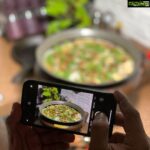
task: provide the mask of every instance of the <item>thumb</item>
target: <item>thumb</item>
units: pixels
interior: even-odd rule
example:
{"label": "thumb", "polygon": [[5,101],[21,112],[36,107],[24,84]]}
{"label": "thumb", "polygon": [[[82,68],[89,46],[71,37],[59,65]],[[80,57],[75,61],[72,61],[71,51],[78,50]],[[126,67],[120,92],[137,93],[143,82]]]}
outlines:
{"label": "thumb", "polygon": [[18,122],[19,124],[19,122],[21,118],[21,107],[19,103],[14,103],[12,109],[11,113],[7,119],[7,124],[13,126],[15,126]]}
{"label": "thumb", "polygon": [[106,150],[108,145],[108,138],[109,126],[107,117],[104,113],[100,113],[98,114],[97,114],[93,122],[91,136],[90,150]]}

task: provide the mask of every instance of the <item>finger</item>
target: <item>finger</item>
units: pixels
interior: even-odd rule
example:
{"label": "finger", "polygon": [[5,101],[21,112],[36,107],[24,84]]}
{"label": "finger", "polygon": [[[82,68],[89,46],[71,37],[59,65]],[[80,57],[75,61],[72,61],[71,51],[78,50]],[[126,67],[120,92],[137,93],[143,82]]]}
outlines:
{"label": "finger", "polygon": [[137,112],[134,107],[130,104],[127,98],[128,97],[124,97],[126,96],[121,93],[122,92],[116,91],[114,94],[115,97],[117,101],[122,112],[125,116],[125,117],[130,118],[130,115],[132,115]]}
{"label": "finger", "polygon": [[54,134],[58,134],[62,131],[56,130],[53,128],[46,129],[44,128],[34,127],[34,128],[36,131],[37,132],[42,135],[42,134],[49,133]]}
{"label": "finger", "polygon": [[30,130],[30,133],[29,131],[29,129],[27,133],[26,134],[26,138],[25,136],[26,141],[25,141],[27,146],[29,150],[33,150],[33,148],[36,150],[41,150],[42,148],[41,140],[37,133],[33,130]]}
{"label": "finger", "polygon": [[21,107],[19,103],[14,103],[12,109],[10,116],[7,118],[6,123],[12,126],[13,127],[20,121],[21,117]]}
{"label": "finger", "polygon": [[75,136],[72,134],[62,134],[61,141],[68,143],[70,143],[74,141],[75,140]]}
{"label": "finger", "polygon": [[74,141],[75,137],[73,134],[67,134],[61,131],[53,129],[45,129],[34,127],[32,128],[35,129],[35,130],[39,135],[41,138],[42,136],[46,139],[47,136],[47,139],[51,139],[52,137],[52,141],[55,141],[53,142],[57,141],[72,142]]}
{"label": "finger", "polygon": [[124,128],[126,133],[133,138],[135,137],[136,138],[140,136],[141,138],[141,135],[145,134],[145,133],[142,123],[140,116],[140,115],[136,109],[129,103],[127,99],[124,95],[117,91],[117,92],[114,93],[114,94],[119,105],[120,109],[121,110],[123,114],[125,119],[124,124]]}
{"label": "finger", "polygon": [[69,144],[65,143],[56,143],[49,145],[45,145],[43,146],[43,150],[68,150],[69,148]]}
{"label": "finger", "polygon": [[39,136],[40,137],[43,144],[47,144],[54,143],[60,140],[58,139],[61,139],[61,135],[60,137],[59,132],[55,131],[57,132],[47,130],[47,133],[46,130],[41,131],[43,130],[36,130]]}
{"label": "finger", "polygon": [[100,149],[106,150],[106,149],[108,145],[108,132],[109,130],[108,119],[105,114],[101,113],[99,114],[97,114],[93,122],[91,136],[90,150],[102,150]]}
{"label": "finger", "polygon": [[57,134],[51,135],[50,133],[46,133],[42,135],[41,134],[41,139],[43,144],[47,144],[59,142],[69,143],[73,142],[75,138],[74,135],[68,134],[61,134],[63,133],[59,134]]}
{"label": "finger", "polygon": [[116,112],[115,120],[115,124],[119,126],[122,126],[123,128],[124,124],[124,119],[125,121],[124,116],[121,112]]}
{"label": "finger", "polygon": [[60,133],[60,131],[59,130],[51,129],[52,128],[46,129],[37,127],[33,127],[36,132],[41,136],[41,135],[49,133],[53,136],[54,133],[55,135]]}
{"label": "finger", "polygon": [[23,141],[21,140],[17,140],[21,138],[20,137],[18,133],[17,134],[17,130],[16,132],[12,132],[12,134],[8,136],[10,136],[10,140],[9,138],[11,147],[12,150],[20,150],[18,149],[22,150],[23,148]]}
{"label": "finger", "polygon": [[121,133],[114,133],[111,137],[109,141],[109,142],[116,143],[123,143],[125,138],[125,134]]}

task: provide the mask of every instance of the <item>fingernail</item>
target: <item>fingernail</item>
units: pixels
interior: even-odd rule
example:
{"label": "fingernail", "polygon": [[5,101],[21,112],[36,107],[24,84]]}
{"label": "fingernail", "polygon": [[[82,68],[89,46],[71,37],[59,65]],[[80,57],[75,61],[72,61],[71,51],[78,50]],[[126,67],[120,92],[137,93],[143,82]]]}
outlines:
{"label": "fingernail", "polygon": [[105,120],[106,121],[107,120],[108,122],[108,119],[106,115],[102,112],[100,112],[96,114],[95,119]]}

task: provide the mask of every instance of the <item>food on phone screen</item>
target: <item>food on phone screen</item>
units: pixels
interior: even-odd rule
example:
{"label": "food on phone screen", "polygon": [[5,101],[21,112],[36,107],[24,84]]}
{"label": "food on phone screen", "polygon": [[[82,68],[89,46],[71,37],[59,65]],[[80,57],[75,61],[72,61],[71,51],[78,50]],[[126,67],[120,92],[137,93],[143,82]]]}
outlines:
{"label": "food on phone screen", "polygon": [[51,119],[55,121],[66,123],[71,123],[76,122],[81,120],[82,118],[81,114],[76,110],[75,109],[68,106],[66,105],[61,104],[57,105],[52,105],[48,106],[42,110],[42,114],[48,118]]}

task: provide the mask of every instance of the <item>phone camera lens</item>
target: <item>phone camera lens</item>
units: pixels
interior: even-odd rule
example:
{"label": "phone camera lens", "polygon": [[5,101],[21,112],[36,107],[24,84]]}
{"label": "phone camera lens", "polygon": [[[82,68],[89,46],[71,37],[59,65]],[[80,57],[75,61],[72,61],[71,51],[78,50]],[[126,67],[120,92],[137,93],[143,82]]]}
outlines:
{"label": "phone camera lens", "polygon": [[33,88],[33,85],[30,85],[30,88]]}

